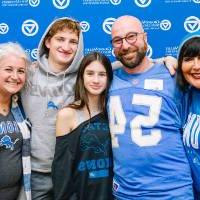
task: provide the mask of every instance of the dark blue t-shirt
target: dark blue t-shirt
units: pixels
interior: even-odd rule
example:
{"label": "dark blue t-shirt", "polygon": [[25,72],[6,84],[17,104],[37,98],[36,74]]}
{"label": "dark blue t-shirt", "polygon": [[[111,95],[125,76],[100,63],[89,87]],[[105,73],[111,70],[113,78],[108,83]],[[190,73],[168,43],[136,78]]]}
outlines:
{"label": "dark blue t-shirt", "polygon": [[4,116],[0,114],[0,199],[11,200],[15,200],[18,196],[21,184],[22,170],[22,142],[23,140],[22,135],[16,121],[15,121],[13,116],[11,112],[6,116]]}
{"label": "dark blue t-shirt", "polygon": [[199,177],[200,171],[200,103],[200,90],[193,88],[191,88],[190,92],[190,96],[191,102],[189,102],[189,114],[186,122],[184,128],[184,132],[183,139],[187,154],[190,164],[192,171],[193,179],[195,188],[198,193],[199,198],[197,199],[200,199],[200,175]]}

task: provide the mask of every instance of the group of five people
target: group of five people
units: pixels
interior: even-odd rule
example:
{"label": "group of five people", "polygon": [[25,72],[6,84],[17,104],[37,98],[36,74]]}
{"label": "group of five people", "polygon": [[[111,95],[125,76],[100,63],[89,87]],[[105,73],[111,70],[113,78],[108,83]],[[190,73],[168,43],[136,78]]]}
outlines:
{"label": "group of five people", "polygon": [[134,199],[141,200],[183,200],[198,199],[200,195],[199,160],[200,107],[199,103],[200,75],[200,33],[191,34],[184,39],[180,46],[178,57],[178,67],[176,76],[171,76],[165,66],[161,63],[155,63],[146,56],[147,46],[147,33],[145,33],[140,20],[132,16],[122,16],[115,21],[112,27],[112,43],[116,57],[120,62],[120,67],[113,71],[109,59],[104,55],[98,52],[93,52],[83,56],[83,37],[79,23],[73,19],[64,17],[57,19],[50,24],[44,34],[39,44],[37,61],[32,64],[20,45],[13,43],[0,44],[0,158],[1,162],[0,199],[11,200],[17,199],[50,200],[54,199],[59,200],[130,200]]}

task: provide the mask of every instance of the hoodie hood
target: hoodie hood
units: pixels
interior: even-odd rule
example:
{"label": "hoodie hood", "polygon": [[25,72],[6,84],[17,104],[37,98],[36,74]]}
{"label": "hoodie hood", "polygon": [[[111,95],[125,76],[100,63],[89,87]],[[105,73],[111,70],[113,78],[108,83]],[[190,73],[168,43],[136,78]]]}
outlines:
{"label": "hoodie hood", "polygon": [[45,53],[44,46],[43,48],[44,39],[47,34],[53,25],[58,21],[60,21],[66,19],[73,21],[77,21],[71,18],[66,17],[62,17],[62,18],[55,19],[55,20],[51,22],[45,31],[39,43],[38,50],[38,55],[37,60],[40,68],[46,72],[51,73],[49,74],[56,75],[65,74],[77,72],[81,61],[83,57],[84,48],[83,41],[83,37],[82,32],[80,27],[80,29],[78,46],[77,51],[73,60],[69,67],[64,71],[59,73],[56,73],[52,72],[50,67],[49,66],[47,56]]}
{"label": "hoodie hood", "polygon": [[179,57],[180,51],[184,44],[189,40],[195,37],[200,37],[200,31],[196,31],[198,32],[191,33],[186,35],[182,40],[179,46],[177,57],[178,58]]}

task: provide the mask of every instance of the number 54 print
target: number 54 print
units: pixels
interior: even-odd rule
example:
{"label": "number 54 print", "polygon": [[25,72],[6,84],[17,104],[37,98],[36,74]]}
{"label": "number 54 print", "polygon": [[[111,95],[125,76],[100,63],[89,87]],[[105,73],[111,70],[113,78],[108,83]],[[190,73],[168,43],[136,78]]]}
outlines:
{"label": "number 54 print", "polygon": [[[130,125],[131,138],[133,142],[139,146],[153,146],[158,144],[162,137],[161,131],[162,130],[153,128],[154,125],[159,121],[159,117],[161,108],[162,98],[157,96],[144,95],[138,94],[134,94],[132,100],[132,104],[135,105],[148,106],[149,108],[149,112],[147,116],[142,115],[138,115],[133,118],[128,125],[129,127]],[[115,147],[119,147],[119,143],[117,135],[121,134],[121,135],[125,133],[125,129],[127,125],[127,121],[126,116],[122,107],[122,102],[121,104],[120,96],[111,96],[110,99],[109,107],[110,119],[110,129],[112,137],[112,146]],[[152,127],[151,131],[149,135],[143,135],[142,131],[142,127]]]}

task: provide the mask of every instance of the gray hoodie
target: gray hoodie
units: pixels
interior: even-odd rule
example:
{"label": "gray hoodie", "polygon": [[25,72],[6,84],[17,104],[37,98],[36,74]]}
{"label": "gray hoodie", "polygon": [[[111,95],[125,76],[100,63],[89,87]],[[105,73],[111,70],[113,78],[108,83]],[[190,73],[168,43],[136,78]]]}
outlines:
{"label": "gray hoodie", "polygon": [[49,25],[41,39],[38,49],[38,57],[37,62],[30,67],[28,77],[27,85],[22,92],[22,102],[26,113],[32,124],[31,149],[31,154],[32,170],[40,172],[51,172],[51,167],[55,149],[55,143],[56,139],[55,134],[55,126],[56,116],[59,109],[68,104],[74,100],[74,87],[77,71],[80,63],[83,56],[83,41],[82,32],[80,32],[79,39],[78,48],[75,56],[73,61],[69,67],[63,72],[57,73],[52,72],[42,46],[44,38],[47,33],[52,25],[57,21],[65,18],[59,18],[54,21]]}

